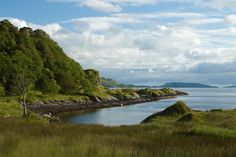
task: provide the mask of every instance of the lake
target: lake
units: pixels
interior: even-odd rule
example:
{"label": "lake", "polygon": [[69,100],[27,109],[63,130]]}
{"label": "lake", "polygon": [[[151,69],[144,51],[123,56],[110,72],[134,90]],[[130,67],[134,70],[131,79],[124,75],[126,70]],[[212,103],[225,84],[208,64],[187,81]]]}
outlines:
{"label": "lake", "polygon": [[224,88],[182,88],[178,90],[186,92],[190,95],[186,96],[180,96],[176,98],[171,99],[167,99],[153,102],[144,103],[133,105],[128,106],[116,107],[101,109],[96,110],[87,112],[79,113],[72,113],[68,115],[63,117],[63,119],[65,122],[77,124],[100,124],[110,126],[127,125],[131,125],[138,124],[147,117],[152,114],[156,112],[160,111],[173,104],[179,100],[184,101],[193,109],[199,110],[222,109],[236,109],[236,89]]}

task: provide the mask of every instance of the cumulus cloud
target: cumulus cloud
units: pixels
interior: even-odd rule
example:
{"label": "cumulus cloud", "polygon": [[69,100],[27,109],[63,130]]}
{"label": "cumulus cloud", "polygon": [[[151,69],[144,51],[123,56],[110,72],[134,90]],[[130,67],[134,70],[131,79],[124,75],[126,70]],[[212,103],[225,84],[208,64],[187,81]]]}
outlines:
{"label": "cumulus cloud", "polygon": [[225,19],[227,23],[234,25],[236,25],[236,15],[234,14],[233,14],[226,16]]}
{"label": "cumulus cloud", "polygon": [[10,17],[0,17],[0,20],[2,20],[6,19],[10,21],[13,25],[19,28],[27,27],[31,27],[33,30],[40,29],[44,30],[46,32],[50,35],[52,35],[57,32],[61,30],[63,28],[59,25],[61,24],[55,23],[43,25],[36,24],[28,22],[27,22],[24,20],[16,18]]}
{"label": "cumulus cloud", "polygon": [[[127,69],[135,67],[149,69],[147,71],[151,72],[151,69],[159,69],[160,71],[171,72],[181,72],[188,71],[194,67],[203,63],[207,63],[211,64],[232,62],[236,58],[234,42],[230,39],[232,35],[228,28],[207,30],[195,28],[191,26],[196,24],[193,20],[200,21],[196,25],[201,25],[224,22],[224,17],[220,17],[213,19],[210,15],[209,17],[198,13],[174,12],[160,12],[162,13],[139,14],[114,14],[110,16],[98,17],[88,17],[68,20],[63,22],[64,23],[72,25],[76,29],[64,31],[61,31],[53,35],[53,38],[61,43],[65,50],[69,55],[82,63],[86,67],[96,67],[100,69],[109,67],[112,68],[121,68]],[[162,19],[175,18],[177,16],[179,20],[174,24],[167,24],[162,22]],[[188,19],[191,15],[192,19]],[[139,24],[139,28],[135,27]]]}
{"label": "cumulus cloud", "polygon": [[28,26],[34,29],[41,29],[48,33],[50,35],[52,35],[57,32],[61,30],[63,28],[59,25],[61,24],[55,23],[45,25],[41,25],[32,23],[27,24],[30,25]]}
{"label": "cumulus cloud", "polygon": [[29,27],[28,26],[27,22],[21,19],[9,17],[0,17],[0,20],[5,20],[5,19],[9,20],[12,24],[19,28],[25,27]]}

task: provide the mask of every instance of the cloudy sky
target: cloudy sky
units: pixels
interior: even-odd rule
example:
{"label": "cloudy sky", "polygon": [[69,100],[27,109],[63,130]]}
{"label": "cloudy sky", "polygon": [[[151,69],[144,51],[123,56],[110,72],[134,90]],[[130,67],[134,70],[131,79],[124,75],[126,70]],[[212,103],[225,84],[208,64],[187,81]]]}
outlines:
{"label": "cloudy sky", "polygon": [[63,47],[65,53],[77,61],[85,68],[94,68],[99,70],[103,76],[112,78],[125,83],[156,85],[172,81],[197,82],[215,85],[227,85],[236,84],[236,0],[19,0],[4,0],[0,2],[0,19],[9,19],[15,26],[22,27],[29,26],[35,29],[42,29],[46,32]]}

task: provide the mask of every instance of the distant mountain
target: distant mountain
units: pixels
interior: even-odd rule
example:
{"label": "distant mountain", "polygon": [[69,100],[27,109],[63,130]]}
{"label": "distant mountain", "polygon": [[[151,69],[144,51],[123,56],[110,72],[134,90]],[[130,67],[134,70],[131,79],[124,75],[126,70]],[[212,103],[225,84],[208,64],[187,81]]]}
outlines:
{"label": "distant mountain", "polygon": [[219,87],[207,85],[198,83],[192,83],[178,82],[170,82],[168,83],[167,83],[159,87],[163,87],[176,88],[217,88]]}
{"label": "distant mountain", "polygon": [[223,88],[236,88],[236,85],[231,85],[233,86],[226,86]]}
{"label": "distant mountain", "polygon": [[101,80],[101,85],[107,88],[149,88],[152,86],[138,85],[128,84],[120,83],[117,81],[113,79],[102,77]]}

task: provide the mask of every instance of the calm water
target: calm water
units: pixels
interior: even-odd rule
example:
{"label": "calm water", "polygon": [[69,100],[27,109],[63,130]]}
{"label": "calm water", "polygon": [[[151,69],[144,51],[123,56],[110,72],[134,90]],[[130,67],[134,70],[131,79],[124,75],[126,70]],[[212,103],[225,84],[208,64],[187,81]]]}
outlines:
{"label": "calm water", "polygon": [[158,111],[160,111],[173,104],[179,100],[185,101],[193,109],[201,110],[218,109],[220,108],[225,109],[236,109],[236,89],[228,89],[224,88],[212,89],[195,89],[190,88],[186,89],[178,89],[188,93],[188,96],[181,96],[177,98],[157,101],[158,102],[152,102],[139,104],[128,106],[108,108],[84,113],[67,115],[64,119],[66,122],[79,124],[83,123],[88,124],[100,124],[112,126],[119,125],[127,125],[138,124],[144,119],[148,116]]}

